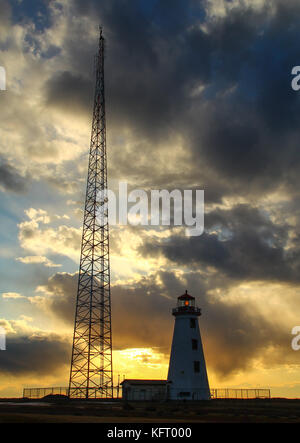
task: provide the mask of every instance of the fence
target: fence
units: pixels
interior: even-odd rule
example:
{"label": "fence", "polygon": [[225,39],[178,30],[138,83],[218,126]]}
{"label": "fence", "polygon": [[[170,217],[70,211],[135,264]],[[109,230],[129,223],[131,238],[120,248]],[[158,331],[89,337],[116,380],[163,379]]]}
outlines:
{"label": "fence", "polygon": [[49,395],[61,395],[68,396],[69,391],[68,388],[64,387],[53,387],[51,388],[24,388],[23,391],[23,398],[36,399],[40,399],[45,397]]}
{"label": "fence", "polygon": [[255,398],[263,399],[267,399],[271,398],[271,394],[270,389],[237,389],[224,388],[220,389],[211,389],[211,398],[214,399],[257,399]]}
{"label": "fence", "polygon": [[[219,389],[211,389],[210,392],[211,399],[267,399],[271,398],[271,394],[270,389],[241,389],[221,388]],[[68,397],[69,395],[69,389],[66,387],[53,387],[49,388],[24,388],[23,393],[23,398],[34,399],[41,399],[49,395],[62,395]],[[150,388],[146,393],[141,393],[140,389],[131,393],[130,400],[150,401],[161,400],[166,400],[166,394]],[[89,397],[96,399],[105,399],[99,395],[99,390],[92,388],[93,393],[90,391]],[[114,399],[122,399],[122,390],[116,386],[114,389]],[[190,399],[197,400],[202,398],[198,396],[196,390]],[[185,398],[179,390],[176,399],[181,400]],[[85,398],[84,396],[77,398]]]}
{"label": "fence", "polygon": [[[56,396],[60,395],[68,397],[69,395],[69,387],[49,387],[47,388],[23,388],[23,398],[34,399],[41,399],[47,396]],[[89,399],[109,399],[112,397],[107,397],[101,394],[100,390],[96,388],[89,388]],[[79,398],[86,399],[86,389],[83,390],[78,390],[75,395],[72,395],[73,398]],[[116,399],[121,398],[121,392],[122,392],[121,388],[115,387],[113,389],[114,393],[113,394],[113,398]]]}

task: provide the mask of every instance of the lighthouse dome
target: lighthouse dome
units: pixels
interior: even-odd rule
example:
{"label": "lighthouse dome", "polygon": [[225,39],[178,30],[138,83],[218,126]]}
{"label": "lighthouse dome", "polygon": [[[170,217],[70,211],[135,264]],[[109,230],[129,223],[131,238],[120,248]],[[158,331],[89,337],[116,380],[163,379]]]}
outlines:
{"label": "lighthouse dome", "polygon": [[198,316],[201,315],[201,310],[195,306],[195,297],[192,296],[188,294],[187,290],[186,289],[185,293],[177,298],[177,307],[172,311],[173,315],[186,314],[193,314]]}

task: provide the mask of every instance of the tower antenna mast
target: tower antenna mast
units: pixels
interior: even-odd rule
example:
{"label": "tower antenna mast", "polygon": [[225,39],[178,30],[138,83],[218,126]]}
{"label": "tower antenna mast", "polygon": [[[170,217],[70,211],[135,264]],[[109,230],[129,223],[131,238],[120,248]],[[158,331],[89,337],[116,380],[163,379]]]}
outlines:
{"label": "tower antenna mast", "polygon": [[113,398],[111,312],[110,275],[109,242],[107,187],[106,119],[105,114],[104,65],[104,39],[101,26],[100,28],[99,49],[96,58],[96,81],[91,138],[83,227],[77,297],[70,376],[69,387],[69,398]]}

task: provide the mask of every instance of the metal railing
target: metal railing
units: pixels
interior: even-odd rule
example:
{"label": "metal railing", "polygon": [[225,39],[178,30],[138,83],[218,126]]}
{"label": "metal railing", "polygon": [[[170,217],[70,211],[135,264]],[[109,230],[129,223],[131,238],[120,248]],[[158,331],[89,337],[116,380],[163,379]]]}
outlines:
{"label": "metal railing", "polygon": [[172,309],[172,314],[174,315],[187,313],[185,314],[194,314],[198,316],[201,315],[201,309],[197,307],[191,306],[180,306]]}
{"label": "metal railing", "polygon": [[223,388],[218,389],[211,389],[211,398],[214,399],[267,399],[271,398],[271,394],[270,389],[241,389]]}
{"label": "metal railing", "polygon": [[[267,399],[271,398],[271,394],[270,389],[244,389],[222,388],[217,389],[210,389],[210,393],[211,399]],[[168,398],[166,389],[157,389],[147,387],[147,389],[131,389],[130,395],[126,396],[128,401],[158,401],[165,400]],[[46,388],[24,388],[23,393],[23,398],[34,399],[41,399],[50,396],[69,396],[69,388],[65,387],[50,387]],[[183,390],[178,389],[176,392],[175,399],[180,400],[186,399],[195,400],[201,399],[202,394],[201,390],[193,390],[190,396],[186,396]],[[98,389],[90,388],[95,392],[90,392],[89,397],[91,399],[103,399],[99,393]],[[122,399],[122,389],[119,387],[114,387],[114,399]],[[174,389],[172,397],[174,400]],[[81,398],[85,398],[83,395]]]}

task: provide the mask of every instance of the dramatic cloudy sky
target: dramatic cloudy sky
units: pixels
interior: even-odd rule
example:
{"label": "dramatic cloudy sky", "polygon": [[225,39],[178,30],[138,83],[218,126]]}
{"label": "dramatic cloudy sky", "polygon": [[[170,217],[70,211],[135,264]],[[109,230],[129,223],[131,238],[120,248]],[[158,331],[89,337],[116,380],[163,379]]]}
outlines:
{"label": "dramatic cloudy sky", "polygon": [[271,387],[273,395],[300,396],[300,353],[291,349],[291,329],[300,323],[300,93],[291,89],[292,67],[300,64],[300,2],[294,0],[0,0],[0,65],[6,68],[8,90],[0,92],[0,324],[7,331],[7,350],[0,352],[0,396],[19,395],[24,386],[66,386],[68,380],[81,231],[83,201],[87,168],[94,83],[93,63],[98,41],[98,25],[102,24],[106,40],[106,85],[109,179],[112,187],[125,179],[133,189],[205,189],[205,233],[199,237],[187,237],[182,228],[111,227],[111,244],[114,368],[116,376],[166,378],[174,319],[169,312],[185,289],[195,296],[203,312],[200,322],[211,387]]}

